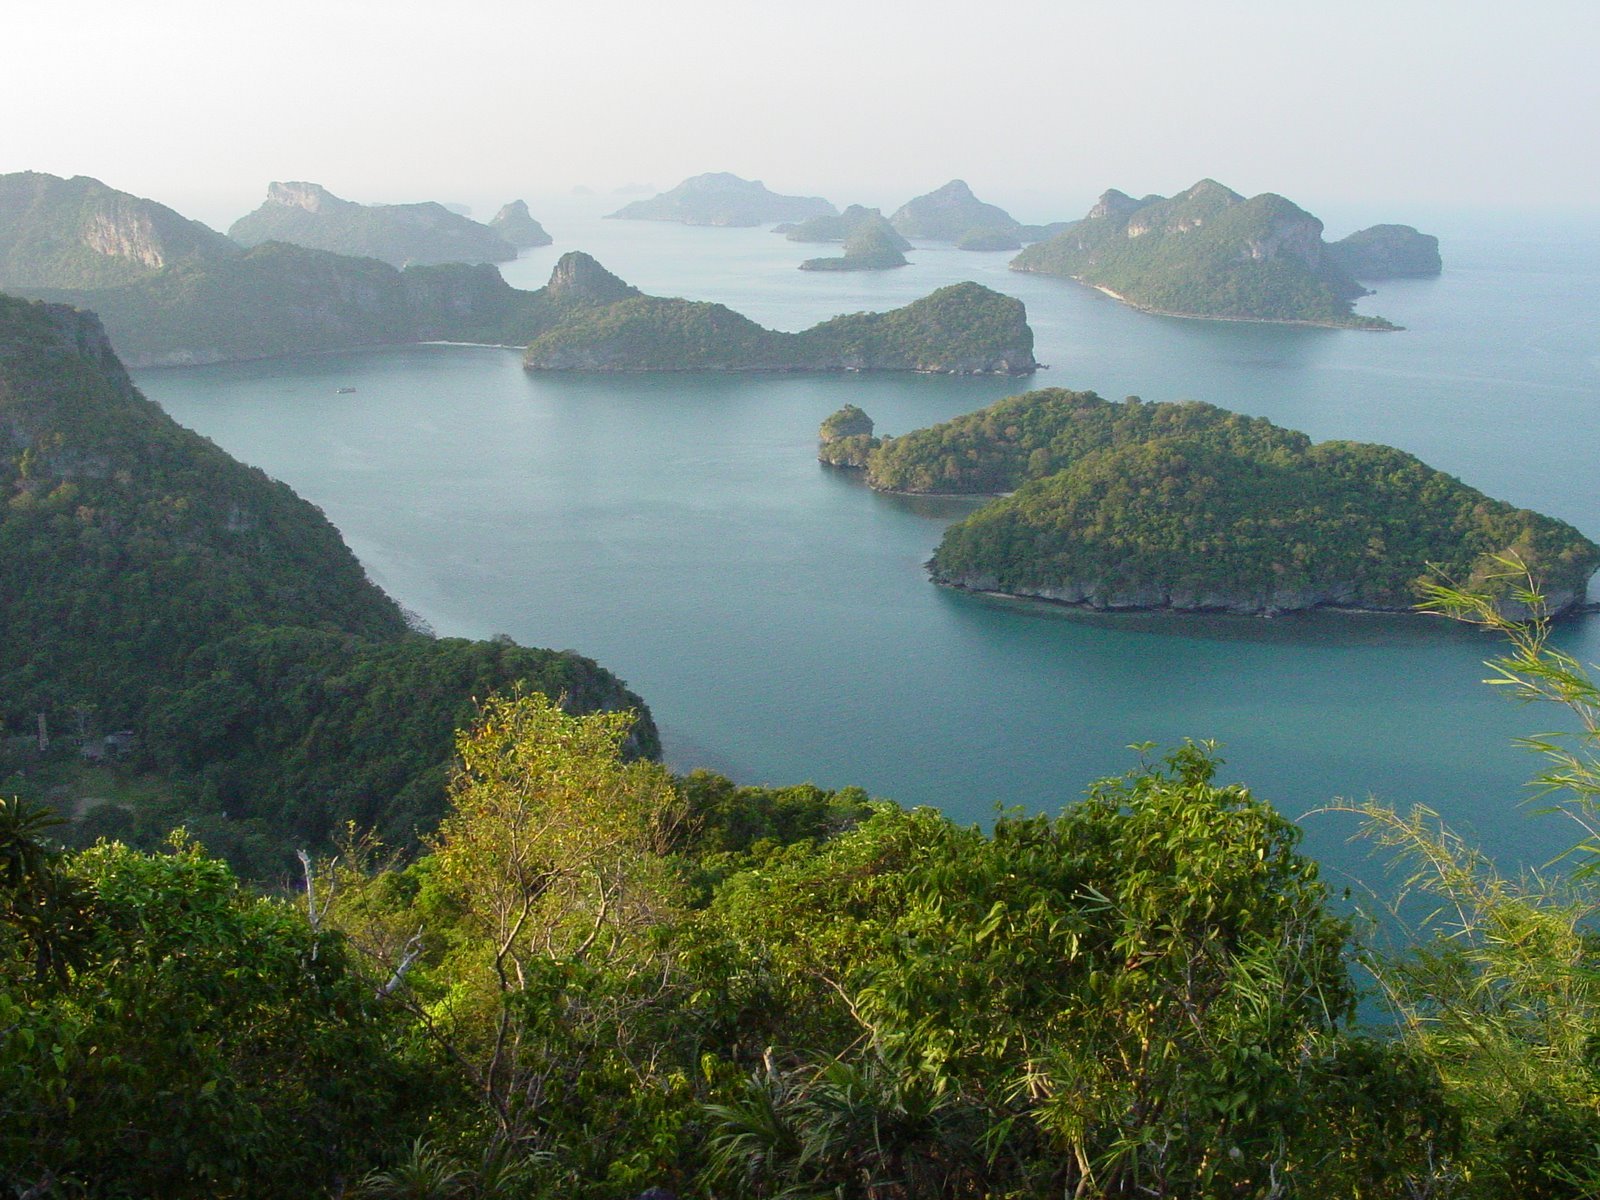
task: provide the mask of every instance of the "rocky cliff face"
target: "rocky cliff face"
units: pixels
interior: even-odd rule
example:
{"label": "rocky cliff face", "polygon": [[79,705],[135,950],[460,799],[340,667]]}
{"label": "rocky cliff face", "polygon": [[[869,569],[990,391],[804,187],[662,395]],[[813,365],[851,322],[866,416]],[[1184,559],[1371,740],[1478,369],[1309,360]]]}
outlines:
{"label": "rocky cliff face", "polygon": [[576,250],[563,255],[554,269],[544,291],[551,299],[566,303],[609,304],[641,294],[638,289],[628,284],[602,266],[590,255]]}
{"label": "rocky cliff face", "polygon": [[344,208],[358,207],[352,202],[340,199],[318,184],[298,181],[274,182],[269,184],[266,204],[298,209],[314,214]]}
{"label": "rocky cliff face", "polygon": [[88,177],[65,179],[41,173],[27,172],[0,176],[0,286],[23,289],[114,285],[149,276],[179,263],[235,257],[239,249],[220,234],[157,203],[116,190]]}

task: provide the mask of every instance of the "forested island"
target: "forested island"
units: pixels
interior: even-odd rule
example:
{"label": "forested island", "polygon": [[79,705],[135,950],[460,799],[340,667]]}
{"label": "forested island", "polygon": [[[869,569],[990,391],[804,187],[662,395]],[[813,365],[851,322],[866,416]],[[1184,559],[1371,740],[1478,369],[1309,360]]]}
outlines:
{"label": "forested island", "polygon": [[[247,249],[273,240],[348,256],[375,258],[395,266],[511,261],[521,244],[436,202],[367,205],[341,199],[314,182],[273,182],[262,206],[232,224],[227,236]],[[520,238],[528,232],[526,223],[519,223],[515,231]],[[549,244],[548,239],[531,241],[527,245]],[[521,215],[531,221],[524,204]]]}
{"label": "forested island", "polygon": [[1323,606],[1409,612],[1419,600],[1418,581],[1441,574],[1492,595],[1507,613],[1522,612],[1513,581],[1498,579],[1501,557],[1514,556],[1536,575],[1550,612],[1559,614],[1583,602],[1588,580],[1600,564],[1600,548],[1566,523],[1497,501],[1393,447],[1340,441],[1313,444],[1304,434],[1198,402],[1171,403],[1111,402],[1091,393],[1048,389],[1013,397],[966,417],[875,444],[824,440],[823,459],[865,468],[870,485],[881,490],[1002,495],[947,531],[928,566],[935,582],[967,589],[1038,598],[1101,609],[1159,609],[1273,613]]}
{"label": "forested island", "polygon": [[811,242],[843,242],[843,255],[813,258],[800,263],[800,269],[812,271],[882,270],[907,265],[904,252],[912,247],[877,210],[852,205],[841,215],[819,217],[791,226],[779,226],[773,232],[784,232],[789,240]]}
{"label": "forested island", "polygon": [[518,250],[552,245],[553,239],[540,223],[533,218],[525,201],[518,199],[507,204],[500,209],[488,224],[498,235]]}
{"label": "forested island", "polygon": [[523,362],[531,369],[641,371],[645,370],[788,371],[792,370],[909,371],[948,374],[1027,374],[1039,368],[1032,354],[1033,338],[1022,303],[974,283],[953,284],[893,312],[840,315],[796,334],[768,330],[720,304],[640,295],[585,255],[573,253],[563,257],[549,287],[531,297],[545,297],[553,322],[529,341]]}
{"label": "forested island", "polygon": [[1390,321],[1354,313],[1353,301],[1366,293],[1349,269],[1365,269],[1375,256],[1362,248],[1373,245],[1369,235],[1391,248],[1394,238],[1363,231],[1332,249],[1322,241],[1322,222],[1284,198],[1268,192],[1248,199],[1208,178],[1172,198],[1149,196],[1136,200],[1114,189],[1104,193],[1088,215],[1048,240],[1028,247],[1011,262],[1012,269],[1074,278],[1134,306],[1160,314],[1235,320],[1273,321],[1374,330],[1394,329]]}
{"label": "forested island", "polygon": [[692,225],[746,227],[778,222],[802,222],[814,217],[837,215],[835,206],[821,197],[788,196],[772,192],[760,181],[746,180],[728,172],[716,172],[690,177],[671,190],[650,198],[633,201],[608,216],[614,219],[669,221]]}

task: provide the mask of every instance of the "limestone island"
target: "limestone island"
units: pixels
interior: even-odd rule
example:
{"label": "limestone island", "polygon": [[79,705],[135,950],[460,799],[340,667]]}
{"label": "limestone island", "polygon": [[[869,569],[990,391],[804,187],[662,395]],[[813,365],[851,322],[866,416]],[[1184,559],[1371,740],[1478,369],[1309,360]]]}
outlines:
{"label": "limestone island", "polygon": [[1144,311],[1171,316],[1288,323],[1372,330],[1393,330],[1397,327],[1383,318],[1355,314],[1352,301],[1367,293],[1346,265],[1360,254],[1359,234],[1356,249],[1333,250],[1322,240],[1323,222],[1282,197],[1268,192],[1248,199],[1208,178],[1170,199],[1152,195],[1137,200],[1115,189],[1105,192],[1086,216],[1049,240],[1028,247],[1010,263],[1013,269],[1072,278]]}
{"label": "limestone island", "polygon": [[882,440],[873,436],[874,422],[864,411],[854,404],[847,404],[824,420],[819,429],[818,457],[820,462],[830,466],[858,470],[866,468],[869,453],[882,445]]}
{"label": "limestone island", "polygon": [[844,241],[842,256],[812,258],[801,263],[799,269],[813,271],[883,270],[909,265],[903,251],[910,246],[879,213],[873,211],[855,224]]}
{"label": "limestone island", "polygon": [[528,295],[529,310],[549,323],[530,338],[523,361],[532,370],[633,371],[900,371],[972,375],[1020,375],[1038,370],[1023,303],[972,282],[944,287],[905,307],[884,313],[857,313],[838,316],[796,334],[769,330],[720,304],[642,295],[582,253],[569,253],[560,260],[547,288]]}
{"label": "limestone island", "polygon": [[1334,263],[1356,280],[1365,281],[1438,276],[1443,269],[1437,237],[1421,233],[1410,225],[1380,224],[1354,233],[1339,241],[1328,244],[1325,249]]}
{"label": "limestone island", "polygon": [[517,256],[517,247],[493,229],[435,202],[367,205],[341,199],[315,183],[275,182],[269,186],[267,199],[259,208],[236,221],[227,232],[234,241],[247,249],[272,240],[349,256],[376,258],[395,266],[510,261]]}
{"label": "limestone island", "polygon": [[536,248],[551,245],[554,240],[540,223],[533,218],[525,201],[518,199],[503,206],[489,222],[489,227],[517,250]]}
{"label": "limestone island", "polygon": [[1000,495],[948,530],[928,565],[934,582],[967,590],[1041,599],[1102,610],[1167,609],[1268,615],[1318,607],[1406,613],[1418,602],[1420,581],[1437,573],[1497,596],[1507,615],[1527,616],[1495,558],[1516,557],[1531,570],[1553,616],[1583,603],[1589,579],[1600,565],[1600,547],[1567,523],[1495,500],[1393,447],[1344,441],[1313,443],[1307,435],[1204,403],[1111,402],[1089,392],[1045,389],[1006,399],[984,410],[865,449],[867,480],[876,489],[902,492]]}
{"label": "limestone island", "polygon": [[836,215],[837,209],[824,198],[788,196],[772,192],[759,181],[749,181],[727,172],[703,174],[686,180],[674,188],[651,198],[635,201],[610,214],[608,218],[665,221],[694,225],[726,227],[746,227],[778,222],[800,222],[818,216]]}

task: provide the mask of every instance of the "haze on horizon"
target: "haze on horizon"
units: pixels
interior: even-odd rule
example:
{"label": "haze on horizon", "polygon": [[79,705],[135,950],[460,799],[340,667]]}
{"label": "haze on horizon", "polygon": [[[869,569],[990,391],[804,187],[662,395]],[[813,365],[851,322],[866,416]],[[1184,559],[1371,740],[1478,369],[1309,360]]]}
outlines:
{"label": "haze on horizon", "polygon": [[285,0],[273,6],[170,0],[143,5],[87,0],[69,7],[30,6],[7,12],[0,68],[19,99],[0,145],[0,169],[91,175],[223,228],[259,203],[270,179],[310,179],[361,202],[436,200],[470,203],[481,218],[504,200],[643,183],[658,191],[700,172],[725,169],[785,191],[890,207],[957,176],[1025,221],[1077,217],[1103,188],[1170,193],[1210,175],[1247,194],[1275,190],[1321,214],[1334,207],[1390,220],[1437,207],[1593,210],[1600,191],[1599,7],[1582,0],[1537,0],[1516,7],[1470,0],[1369,5],[1243,0],[1127,6],[1022,0],[985,4],[820,1],[797,7],[756,0],[620,0],[579,7],[473,0],[456,3]]}

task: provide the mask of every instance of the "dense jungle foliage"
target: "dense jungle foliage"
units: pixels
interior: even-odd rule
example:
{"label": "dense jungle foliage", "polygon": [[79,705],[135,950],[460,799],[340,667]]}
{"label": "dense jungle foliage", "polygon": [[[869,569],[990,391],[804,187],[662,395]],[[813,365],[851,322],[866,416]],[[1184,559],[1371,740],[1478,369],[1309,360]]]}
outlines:
{"label": "dense jungle foliage", "polygon": [[851,445],[821,451],[828,462],[865,457],[869,482],[880,490],[1005,494],[947,531],[930,564],[936,578],[999,591],[1045,593],[1092,604],[1260,609],[1327,602],[1374,608],[1408,608],[1418,599],[1417,582],[1435,568],[1474,587],[1492,587],[1496,555],[1514,553],[1538,574],[1545,592],[1559,608],[1581,599],[1586,581],[1600,563],[1600,549],[1566,523],[1499,502],[1391,447],[1347,442],[1312,443],[1306,435],[1203,403],[1108,402],[1093,393],[1047,389],[1002,400],[984,410],[868,447]]}
{"label": "dense jungle foliage", "polygon": [[[132,387],[93,316],[0,296],[0,579],[0,720],[16,734],[0,747],[0,778],[48,765],[23,744],[42,713],[50,730],[92,749],[107,732],[132,731],[118,753],[166,777],[173,807],[131,812],[113,806],[95,817],[99,827],[153,846],[184,812],[252,875],[277,874],[295,844],[320,845],[348,820],[381,825],[386,836],[405,841],[438,822],[454,730],[473,715],[473,700],[524,681],[583,709],[644,706],[596,663],[574,654],[435,638],[410,630],[402,610],[370,582],[331,524],[310,503],[177,424]],[[630,746],[638,754],[658,753],[655,733],[646,713]]]}
{"label": "dense jungle foliage", "polygon": [[964,373],[1026,373],[1037,368],[1032,355],[1033,336],[1022,303],[972,282],[945,287],[891,312],[843,314],[796,334],[769,331],[720,304],[639,296],[604,305],[573,306],[554,327],[534,339],[525,352],[525,364],[536,369],[679,370],[903,370]]}
{"label": "dense jungle foliage", "polygon": [[[1600,1088],[1590,1062],[1600,1023],[1588,923],[1598,902],[1586,873],[1559,887],[1510,884],[1427,814],[1364,807],[1371,836],[1421,863],[1414,885],[1435,896],[1434,917],[1404,928],[1399,949],[1360,944],[1286,820],[1243,787],[1218,783],[1216,755],[1193,743],[1091,787],[1054,816],[1003,814],[988,833],[844,790],[743,788],[703,772],[683,779],[623,752],[628,713],[572,715],[538,694],[491,699],[458,738],[448,814],[421,854],[407,858],[352,830],[337,858],[306,858],[304,883],[280,897],[255,895],[184,834],[155,854],[106,843],[70,854],[53,848],[48,816],[22,802],[0,804],[0,1178],[19,1194],[67,1196],[638,1196],[1047,1197],[1586,1197],[1600,1182]],[[1511,627],[1522,640],[1502,669],[1532,698],[1561,699],[1594,717],[1600,691],[1532,627]],[[1577,815],[1590,815],[1599,787],[1592,725],[1573,743],[1546,747]],[[1354,1021],[1357,953],[1398,1020],[1366,1030]]]}
{"label": "dense jungle foliage", "polygon": [[1170,199],[1155,197],[1103,213],[1100,208],[1054,237],[1026,248],[1011,262],[1014,269],[1066,276],[1110,290],[1134,305],[1164,313],[1230,319],[1289,321],[1373,329],[1393,329],[1389,321],[1353,313],[1352,300],[1365,292],[1326,253],[1321,241],[1322,223],[1282,197],[1268,193],[1247,199],[1208,179]]}

